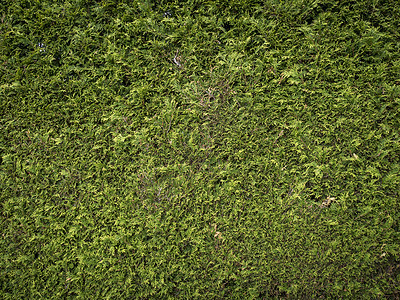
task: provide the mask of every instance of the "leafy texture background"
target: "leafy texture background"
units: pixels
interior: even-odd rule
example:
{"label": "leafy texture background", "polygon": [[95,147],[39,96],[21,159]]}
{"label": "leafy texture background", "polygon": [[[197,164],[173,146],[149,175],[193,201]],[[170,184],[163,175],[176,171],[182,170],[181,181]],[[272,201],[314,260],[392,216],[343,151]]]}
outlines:
{"label": "leafy texture background", "polygon": [[[399,257],[400,123],[400,64],[399,7],[397,1],[172,1],[6,1],[1,4],[0,41],[0,177],[1,229],[0,292],[4,299],[53,298],[219,298],[352,298],[399,297],[400,263]],[[322,205],[327,198],[333,199],[329,205]]]}

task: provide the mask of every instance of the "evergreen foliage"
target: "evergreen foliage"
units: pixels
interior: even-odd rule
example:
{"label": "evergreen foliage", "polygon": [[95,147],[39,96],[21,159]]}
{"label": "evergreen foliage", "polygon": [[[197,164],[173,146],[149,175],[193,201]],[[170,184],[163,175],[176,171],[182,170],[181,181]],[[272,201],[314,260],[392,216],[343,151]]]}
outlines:
{"label": "evergreen foliage", "polygon": [[395,0],[286,0],[179,1],[61,0],[8,0],[0,2],[0,254],[0,294],[3,299],[101,298],[110,299],[148,299],[181,298],[221,299],[318,298],[400,298],[400,233],[399,229],[400,153],[400,7]]}

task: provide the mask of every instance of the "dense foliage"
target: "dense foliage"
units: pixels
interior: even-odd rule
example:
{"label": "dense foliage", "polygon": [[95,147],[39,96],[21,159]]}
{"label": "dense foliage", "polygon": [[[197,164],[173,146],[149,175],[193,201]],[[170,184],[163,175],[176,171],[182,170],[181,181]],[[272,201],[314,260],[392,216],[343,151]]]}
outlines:
{"label": "dense foliage", "polygon": [[173,1],[61,0],[7,0],[0,3],[0,229],[0,293],[3,299],[98,298],[128,299],[171,298],[349,298],[356,299],[381,297],[400,298],[400,264],[399,202],[400,180],[400,8],[398,1],[298,0]]}

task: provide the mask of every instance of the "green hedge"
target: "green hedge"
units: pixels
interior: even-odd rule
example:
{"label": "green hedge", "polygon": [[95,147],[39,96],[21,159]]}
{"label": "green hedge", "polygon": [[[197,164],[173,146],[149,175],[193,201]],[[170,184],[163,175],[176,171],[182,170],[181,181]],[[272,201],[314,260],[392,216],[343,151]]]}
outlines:
{"label": "green hedge", "polygon": [[241,299],[298,298],[400,298],[400,263],[399,205],[400,177],[400,38],[399,31],[400,9],[397,1],[313,1],[309,0],[229,1],[36,1],[1,2],[0,45],[0,178],[1,228],[0,293],[3,299],[98,298],[114,299],[213,298]]}

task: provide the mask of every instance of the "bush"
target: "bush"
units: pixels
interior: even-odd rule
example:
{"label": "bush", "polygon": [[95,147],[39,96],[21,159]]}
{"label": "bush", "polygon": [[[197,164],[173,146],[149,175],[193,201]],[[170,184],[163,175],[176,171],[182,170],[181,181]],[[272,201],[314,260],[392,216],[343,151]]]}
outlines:
{"label": "bush", "polygon": [[400,188],[399,99],[399,9],[396,1],[233,1],[186,2],[74,1],[48,1],[11,2],[2,5],[0,95],[0,174],[1,232],[0,289],[4,299],[81,297],[85,298],[340,298],[399,298],[399,192]]}

